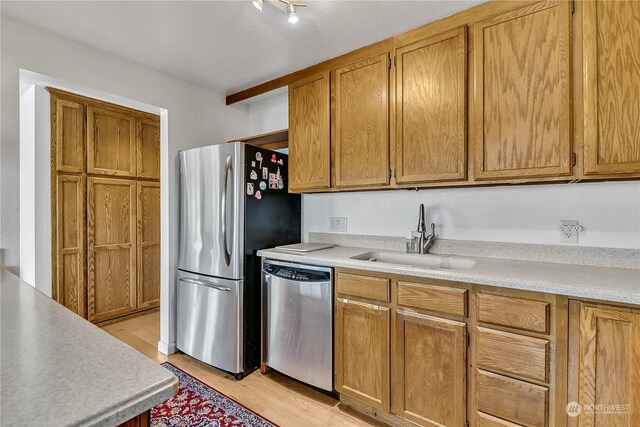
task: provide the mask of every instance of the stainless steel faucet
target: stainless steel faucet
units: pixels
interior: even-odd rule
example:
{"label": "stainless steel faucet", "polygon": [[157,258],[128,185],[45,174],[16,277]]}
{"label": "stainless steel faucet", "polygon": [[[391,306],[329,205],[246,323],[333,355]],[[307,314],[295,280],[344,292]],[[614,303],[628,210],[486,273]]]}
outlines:
{"label": "stainless steel faucet", "polygon": [[426,229],[424,215],[424,206],[422,203],[419,208],[419,217],[418,222],[417,231],[420,235],[418,245],[418,253],[423,254],[427,254],[433,245],[435,241],[435,224],[431,222],[431,234],[426,237]]}

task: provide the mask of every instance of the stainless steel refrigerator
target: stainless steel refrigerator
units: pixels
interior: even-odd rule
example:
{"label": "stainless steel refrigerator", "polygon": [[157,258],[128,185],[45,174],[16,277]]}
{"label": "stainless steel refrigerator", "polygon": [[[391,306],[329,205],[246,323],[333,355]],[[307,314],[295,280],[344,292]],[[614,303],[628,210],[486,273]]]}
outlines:
{"label": "stainless steel refrigerator", "polygon": [[179,256],[177,290],[177,349],[206,363],[233,374],[239,379],[260,365],[260,261],[256,254],[258,249],[299,242],[301,229],[301,196],[288,193],[287,178],[287,155],[238,142],[203,147],[180,152],[180,197]]}

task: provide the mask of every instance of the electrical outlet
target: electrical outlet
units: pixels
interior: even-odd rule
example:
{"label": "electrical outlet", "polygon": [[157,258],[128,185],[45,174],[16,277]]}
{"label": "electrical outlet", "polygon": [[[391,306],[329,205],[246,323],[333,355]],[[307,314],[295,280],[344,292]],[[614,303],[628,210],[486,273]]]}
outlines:
{"label": "electrical outlet", "polygon": [[579,225],[577,220],[561,220],[560,223],[561,223],[560,230],[562,235],[560,241],[563,243],[578,243],[578,238],[579,232],[583,231],[583,227]]}
{"label": "electrical outlet", "polygon": [[345,217],[330,217],[330,231],[333,232],[347,232],[347,218]]}

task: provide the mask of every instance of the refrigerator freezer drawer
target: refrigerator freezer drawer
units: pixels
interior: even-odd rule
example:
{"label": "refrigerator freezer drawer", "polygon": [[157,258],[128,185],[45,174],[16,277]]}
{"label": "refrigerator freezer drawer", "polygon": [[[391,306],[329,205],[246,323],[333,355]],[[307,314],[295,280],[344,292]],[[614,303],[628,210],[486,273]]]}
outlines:
{"label": "refrigerator freezer drawer", "polygon": [[243,281],[226,280],[179,271],[178,275],[177,296],[177,348],[195,358],[218,368],[233,373],[240,373],[243,369],[243,342],[242,329]]}

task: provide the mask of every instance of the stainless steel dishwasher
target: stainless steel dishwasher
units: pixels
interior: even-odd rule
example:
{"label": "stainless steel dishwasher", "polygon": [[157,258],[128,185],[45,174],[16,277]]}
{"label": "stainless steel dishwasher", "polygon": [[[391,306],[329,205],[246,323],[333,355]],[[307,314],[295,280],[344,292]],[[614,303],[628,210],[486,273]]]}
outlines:
{"label": "stainless steel dishwasher", "polygon": [[333,290],[332,268],[304,265],[279,261],[264,260],[262,265],[263,307],[264,322],[263,333],[263,360],[266,365],[289,376],[319,388],[329,391],[333,390]]}

